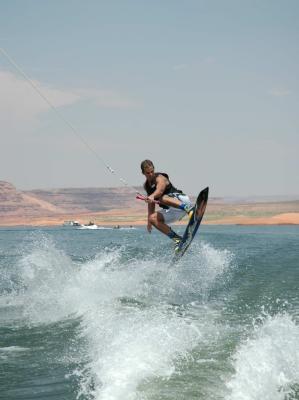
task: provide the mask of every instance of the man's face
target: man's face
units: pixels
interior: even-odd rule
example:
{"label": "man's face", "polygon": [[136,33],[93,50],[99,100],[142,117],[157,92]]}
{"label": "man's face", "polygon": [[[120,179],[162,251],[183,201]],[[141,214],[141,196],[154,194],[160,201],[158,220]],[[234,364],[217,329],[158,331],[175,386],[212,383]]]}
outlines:
{"label": "man's face", "polygon": [[146,167],[143,174],[144,174],[146,178],[149,182],[153,181],[153,180],[155,176],[154,168],[152,167]]}

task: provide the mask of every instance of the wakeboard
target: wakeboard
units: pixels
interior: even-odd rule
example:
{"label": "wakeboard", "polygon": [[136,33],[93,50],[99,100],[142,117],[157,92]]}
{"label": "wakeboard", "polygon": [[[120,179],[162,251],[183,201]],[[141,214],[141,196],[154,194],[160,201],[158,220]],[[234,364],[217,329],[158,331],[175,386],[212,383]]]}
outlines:
{"label": "wakeboard", "polygon": [[185,253],[189,247],[193,240],[201,223],[202,219],[204,215],[208,200],[209,188],[208,186],[200,192],[194,205],[194,209],[193,214],[189,220],[188,224],[185,230],[178,248],[174,257],[173,262],[177,262]]}

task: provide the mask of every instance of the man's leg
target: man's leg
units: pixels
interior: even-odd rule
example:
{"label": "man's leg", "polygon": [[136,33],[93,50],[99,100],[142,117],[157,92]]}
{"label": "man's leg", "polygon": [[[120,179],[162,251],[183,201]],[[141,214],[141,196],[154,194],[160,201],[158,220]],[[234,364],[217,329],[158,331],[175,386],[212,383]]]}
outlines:
{"label": "man's leg", "polygon": [[191,217],[193,210],[193,208],[191,204],[189,203],[185,203],[181,201],[177,198],[176,197],[172,197],[165,195],[163,196],[162,196],[160,200],[163,204],[171,207],[178,208],[183,210]]}
{"label": "man's leg", "polygon": [[162,214],[158,212],[154,212],[156,213],[151,214],[150,218],[150,222],[160,231],[176,242],[180,240],[181,240],[181,236],[180,236],[173,231],[167,224],[165,224],[164,218]]}
{"label": "man's leg", "polygon": [[167,235],[168,235],[171,229],[168,225],[165,224],[163,215],[161,213],[157,212],[154,213],[150,215],[150,220],[151,224],[155,226],[158,230]]}

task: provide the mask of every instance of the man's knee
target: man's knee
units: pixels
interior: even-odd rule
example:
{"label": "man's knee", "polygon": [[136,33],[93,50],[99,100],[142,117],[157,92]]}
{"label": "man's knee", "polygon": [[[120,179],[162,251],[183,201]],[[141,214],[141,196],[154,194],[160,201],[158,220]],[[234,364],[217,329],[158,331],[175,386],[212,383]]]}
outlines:
{"label": "man's knee", "polygon": [[163,219],[162,214],[161,216],[158,212],[154,212],[156,213],[151,214],[149,218],[150,222],[154,225],[158,225],[156,224],[163,222]]}

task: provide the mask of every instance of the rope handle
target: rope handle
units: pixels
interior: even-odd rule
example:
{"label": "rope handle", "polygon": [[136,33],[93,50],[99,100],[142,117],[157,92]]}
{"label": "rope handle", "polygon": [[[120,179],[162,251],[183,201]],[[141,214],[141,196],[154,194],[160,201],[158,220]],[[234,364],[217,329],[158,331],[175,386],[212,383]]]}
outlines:
{"label": "rope handle", "polygon": [[[146,201],[148,197],[141,194],[137,194],[136,197],[136,199]],[[160,204],[161,203],[157,200],[152,201],[156,204]]]}

